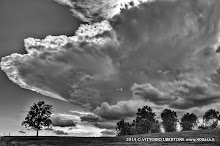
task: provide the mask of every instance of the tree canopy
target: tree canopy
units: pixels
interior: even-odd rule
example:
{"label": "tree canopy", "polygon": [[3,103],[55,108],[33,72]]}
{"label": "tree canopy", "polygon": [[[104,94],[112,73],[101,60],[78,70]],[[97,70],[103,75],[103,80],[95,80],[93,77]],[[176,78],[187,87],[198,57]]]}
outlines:
{"label": "tree canopy", "polygon": [[118,131],[118,136],[123,135],[140,134],[149,133],[153,132],[152,133],[160,132],[160,125],[159,121],[155,119],[156,114],[155,114],[151,108],[152,107],[145,106],[143,107],[138,109],[138,112],[135,114],[137,115],[135,119],[135,121],[134,119],[131,125],[129,122],[125,122],[124,119],[120,120],[117,124],[116,127],[117,133]]}
{"label": "tree canopy", "polygon": [[131,135],[132,133],[132,126],[129,122],[125,122],[123,118],[122,120],[119,121],[116,126],[117,135],[119,136],[124,135]]}
{"label": "tree canopy", "polygon": [[203,121],[207,123],[210,123],[210,128],[216,128],[218,125],[218,120],[220,120],[220,116],[219,112],[213,109],[208,110],[206,113],[205,113],[203,117]]}
{"label": "tree canopy", "polygon": [[[118,131],[118,136],[123,135],[143,134],[150,133],[157,133],[161,132],[161,124],[162,124],[165,131],[166,132],[172,132],[177,131],[177,127],[178,119],[177,114],[176,112],[171,110],[172,109],[164,109],[161,114],[161,118],[162,122],[161,123],[156,119],[156,115],[153,111],[151,107],[147,106],[143,106],[142,108],[138,108],[138,111],[135,118],[131,124],[129,122],[125,122],[124,119],[120,120],[117,124],[116,127],[117,133]],[[198,126],[198,118],[194,113],[186,113],[182,116],[181,120],[180,125],[181,126],[183,131],[188,130],[193,130],[197,125],[199,129],[203,129],[214,128],[218,126],[218,122],[220,119],[220,113],[214,109],[210,109],[204,114],[203,119],[203,125]],[[209,123],[208,127],[207,123]]]}
{"label": "tree canopy", "polygon": [[177,123],[178,121],[176,112],[169,109],[164,109],[162,113],[161,112],[161,117],[163,122],[162,123],[164,128],[166,132],[172,132],[178,130],[176,129]]}
{"label": "tree canopy", "polygon": [[182,128],[183,131],[188,130],[192,130],[193,128],[193,127],[197,126],[198,120],[197,116],[193,113],[189,114],[190,113],[186,113],[186,115],[185,113],[181,119],[181,123],[179,124],[183,127]]}
{"label": "tree canopy", "polygon": [[43,130],[41,129],[45,126],[47,126],[49,127],[51,123],[52,123],[50,119],[49,119],[52,113],[52,105],[49,105],[44,102],[45,101],[40,101],[36,103],[30,107],[30,110],[25,118],[25,119],[22,123],[26,128],[29,127],[37,131],[37,137],[38,135],[38,131]]}
{"label": "tree canopy", "polygon": [[156,121],[155,117],[156,115],[153,111],[151,107],[147,106],[142,107],[144,108],[139,108],[137,113],[135,114],[137,114],[136,119],[136,133],[141,134],[148,133],[152,131],[152,127],[153,123],[157,122]]}

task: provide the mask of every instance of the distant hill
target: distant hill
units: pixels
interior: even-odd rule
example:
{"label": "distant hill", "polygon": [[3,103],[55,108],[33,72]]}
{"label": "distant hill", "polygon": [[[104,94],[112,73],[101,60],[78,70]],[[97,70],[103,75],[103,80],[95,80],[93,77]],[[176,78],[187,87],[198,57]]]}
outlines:
{"label": "distant hill", "polygon": [[[207,130],[202,130],[190,131],[178,132],[160,133],[148,134],[134,135],[115,137],[53,137],[55,136],[49,137],[43,136],[37,137],[39,138],[29,136],[21,137],[2,137],[3,141],[2,142],[3,146],[91,146],[114,146],[121,145],[119,146],[129,145],[133,146],[134,145],[157,146],[196,146],[194,145],[203,146],[220,146],[220,128],[215,128],[217,129]],[[183,141],[177,141],[179,140],[185,140]]]}

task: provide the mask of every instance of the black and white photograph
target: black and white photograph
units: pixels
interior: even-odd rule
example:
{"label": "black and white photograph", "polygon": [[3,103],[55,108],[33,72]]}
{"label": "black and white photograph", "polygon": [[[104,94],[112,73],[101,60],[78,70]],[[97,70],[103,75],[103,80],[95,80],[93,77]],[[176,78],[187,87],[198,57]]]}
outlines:
{"label": "black and white photograph", "polygon": [[0,0],[0,146],[125,146],[129,145],[148,146],[220,146],[220,0]]}

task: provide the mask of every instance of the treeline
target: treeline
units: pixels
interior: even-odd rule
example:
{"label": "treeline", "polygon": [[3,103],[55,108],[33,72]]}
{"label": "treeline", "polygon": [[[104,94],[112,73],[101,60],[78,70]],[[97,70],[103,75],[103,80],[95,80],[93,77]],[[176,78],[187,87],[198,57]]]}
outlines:
{"label": "treeline", "polygon": [[117,133],[118,136],[125,135],[145,134],[148,133],[160,133],[162,128],[163,128],[165,132],[172,132],[177,131],[177,127],[178,123],[180,124],[182,132],[183,131],[197,129],[212,129],[217,127],[218,125],[218,121],[220,120],[220,116],[219,112],[213,109],[208,110],[203,116],[203,121],[202,125],[198,126],[199,121],[198,120],[197,116],[193,113],[187,113],[182,116],[180,122],[178,119],[177,114],[176,112],[169,109],[164,109],[161,114],[161,118],[162,122],[160,122],[156,119],[156,115],[153,111],[151,107],[147,106],[138,109],[136,114],[136,118],[134,119],[132,123],[127,122],[122,119],[118,122],[117,123],[116,127]]}

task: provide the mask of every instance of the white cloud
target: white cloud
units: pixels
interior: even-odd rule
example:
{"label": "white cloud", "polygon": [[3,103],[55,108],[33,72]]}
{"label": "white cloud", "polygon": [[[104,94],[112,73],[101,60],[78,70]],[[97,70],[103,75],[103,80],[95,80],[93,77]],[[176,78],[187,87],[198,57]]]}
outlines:
{"label": "white cloud", "polygon": [[[105,126],[107,123],[101,123],[100,127],[99,125],[98,127],[95,123],[83,123],[85,122],[81,121],[81,117],[83,117],[87,115],[91,115],[90,112],[76,111],[71,111],[71,114],[53,114],[51,117],[52,123],[52,128],[50,129],[44,129],[41,134],[42,135],[58,135],[75,136],[79,136],[77,137],[83,136],[81,137],[90,136],[100,136],[102,135],[101,131],[106,130]],[[107,125],[107,129],[109,126]],[[75,122],[75,127],[74,125]],[[104,126],[103,125],[104,124]]]}
{"label": "white cloud", "polygon": [[[66,5],[70,7],[72,12],[74,16],[80,18],[80,20],[87,22],[97,22],[104,20],[112,18],[115,15],[120,13],[120,9],[124,7],[124,6],[121,5],[128,4],[132,1],[130,0],[107,0],[109,1],[103,0],[92,0],[88,1],[74,0],[76,1],[68,0],[54,0],[57,2],[63,5]],[[133,0],[134,6],[136,6],[142,2],[146,2],[151,0]]]}
{"label": "white cloud", "polygon": [[86,124],[82,125],[78,125],[74,128],[66,132],[69,134],[69,135],[82,137],[93,136],[98,137],[96,136],[101,136],[101,131],[103,131],[103,130],[94,126],[90,124]]}

